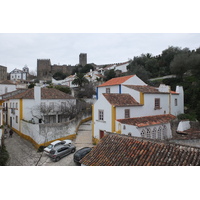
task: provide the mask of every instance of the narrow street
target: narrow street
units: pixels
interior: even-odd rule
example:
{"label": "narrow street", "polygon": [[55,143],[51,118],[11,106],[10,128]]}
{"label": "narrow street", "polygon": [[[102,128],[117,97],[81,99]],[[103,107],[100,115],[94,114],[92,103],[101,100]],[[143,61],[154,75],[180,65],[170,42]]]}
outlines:
{"label": "narrow street", "polygon": [[[53,162],[48,156],[43,153],[39,153],[32,144],[28,141],[20,137],[18,134],[14,133],[12,137],[12,138],[7,137],[4,141],[5,141],[5,145],[8,152],[9,152],[10,158],[7,164],[7,166],[35,166],[38,162],[38,166],[76,166],[76,165],[73,160],[73,154],[71,154],[63,158],[59,161],[57,162]],[[79,128],[78,133],[76,138],[73,142],[76,147],[76,151],[77,150],[83,147],[93,147],[92,140],[91,121],[90,121],[83,123]]]}

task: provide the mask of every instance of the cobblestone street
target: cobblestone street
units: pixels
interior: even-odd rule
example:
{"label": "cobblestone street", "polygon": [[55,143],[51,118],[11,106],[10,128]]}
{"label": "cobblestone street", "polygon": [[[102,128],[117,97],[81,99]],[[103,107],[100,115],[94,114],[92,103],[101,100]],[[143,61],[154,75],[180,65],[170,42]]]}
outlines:
{"label": "cobblestone street", "polygon": [[[43,166],[76,166],[76,165],[73,160],[73,154],[71,154],[63,158],[59,161],[57,162],[53,162],[48,156],[43,153],[37,151],[33,145],[28,141],[20,137],[18,134],[14,133],[12,137],[12,138],[7,137],[4,141],[5,141],[5,145],[7,150],[9,153],[10,158],[7,164],[9,166],[36,166],[34,165]],[[91,147],[93,146],[92,142],[91,121],[90,121],[83,123],[79,128],[79,130],[76,138],[73,142],[75,145],[77,150],[81,148],[86,146]]]}

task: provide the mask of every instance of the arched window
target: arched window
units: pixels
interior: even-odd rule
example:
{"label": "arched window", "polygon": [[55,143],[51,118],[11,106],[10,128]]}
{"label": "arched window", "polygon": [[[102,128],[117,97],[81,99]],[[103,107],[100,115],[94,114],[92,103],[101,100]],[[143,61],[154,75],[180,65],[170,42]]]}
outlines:
{"label": "arched window", "polygon": [[151,138],[151,129],[149,128],[147,128],[146,135],[147,138]]}
{"label": "arched window", "polygon": [[156,135],[157,129],[158,128],[154,127],[152,133],[152,139],[156,139],[158,137]]}
{"label": "arched window", "polygon": [[158,134],[158,139],[161,140],[162,138],[162,126],[159,126],[157,134]]}
{"label": "arched window", "polygon": [[132,135],[129,131],[128,136],[132,136]]}
{"label": "arched window", "polygon": [[146,130],[144,128],[141,133],[141,137],[146,137]]}
{"label": "arched window", "polygon": [[167,132],[167,126],[165,124],[163,127],[163,139],[168,139]]}

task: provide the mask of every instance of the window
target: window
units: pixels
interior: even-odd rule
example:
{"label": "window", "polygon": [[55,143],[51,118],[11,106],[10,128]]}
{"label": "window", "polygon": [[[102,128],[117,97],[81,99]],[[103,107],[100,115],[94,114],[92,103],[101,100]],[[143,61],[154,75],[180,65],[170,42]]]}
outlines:
{"label": "window", "polygon": [[144,128],[141,133],[141,137],[146,137],[146,132]]}
{"label": "window", "polygon": [[167,128],[165,124],[163,127],[163,139],[167,139],[168,138],[167,133]]}
{"label": "window", "polygon": [[157,138],[156,135],[157,130],[156,127],[154,127],[152,133],[152,139],[156,139]]}
{"label": "window", "polygon": [[99,120],[103,121],[104,119],[104,111],[103,110],[99,110]]}
{"label": "window", "polygon": [[130,109],[125,109],[125,118],[130,118]]}
{"label": "window", "polygon": [[147,128],[146,138],[147,136],[147,138],[151,138],[151,129],[149,128]]}
{"label": "window", "polygon": [[155,109],[160,109],[160,98],[155,98]]}
{"label": "window", "polygon": [[16,116],[16,123],[18,123],[18,116]]}
{"label": "window", "polygon": [[162,138],[162,128],[161,125],[158,129],[158,133],[157,131],[158,135],[158,139],[161,140]]}
{"label": "window", "polygon": [[106,88],[106,93],[110,93],[110,88]]}
{"label": "window", "polygon": [[16,103],[16,110],[18,107],[18,103]]}
{"label": "window", "polygon": [[175,100],[175,106],[179,105],[178,104],[178,102],[176,98]]}

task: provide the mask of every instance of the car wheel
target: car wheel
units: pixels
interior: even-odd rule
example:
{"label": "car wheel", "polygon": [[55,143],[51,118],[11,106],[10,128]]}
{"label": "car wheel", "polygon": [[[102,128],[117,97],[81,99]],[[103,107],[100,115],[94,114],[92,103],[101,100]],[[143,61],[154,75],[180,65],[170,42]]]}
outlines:
{"label": "car wheel", "polygon": [[72,148],[71,153],[74,153],[75,151],[75,149],[73,149]]}
{"label": "car wheel", "polygon": [[56,162],[60,160],[60,157],[57,157],[55,160]]}

